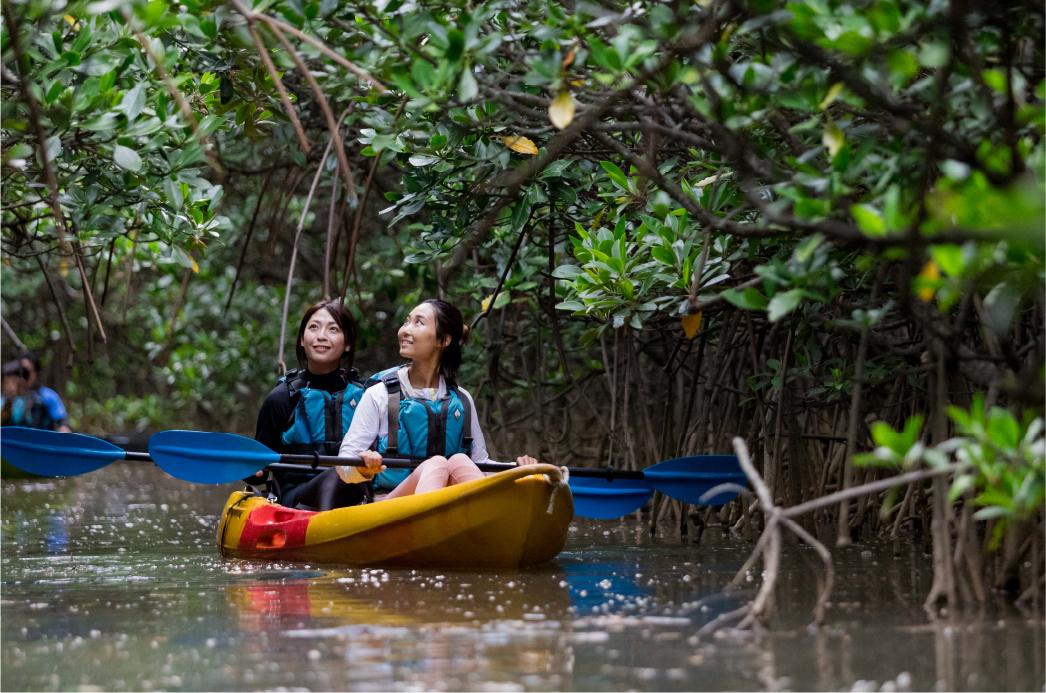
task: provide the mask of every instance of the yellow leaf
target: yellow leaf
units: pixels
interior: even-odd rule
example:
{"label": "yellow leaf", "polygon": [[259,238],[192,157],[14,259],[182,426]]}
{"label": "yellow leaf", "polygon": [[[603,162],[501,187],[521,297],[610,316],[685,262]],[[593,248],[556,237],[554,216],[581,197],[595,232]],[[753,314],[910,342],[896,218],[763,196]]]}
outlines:
{"label": "yellow leaf", "polygon": [[691,340],[697,335],[701,328],[703,316],[701,311],[692,314],[688,314],[682,317],[681,321],[683,331],[686,337]]}
{"label": "yellow leaf", "polygon": [[63,19],[75,30],[79,30],[79,24],[75,18],[68,14],[64,14]]}
{"label": "yellow leaf", "polygon": [[838,82],[831,86],[826,95],[819,105],[819,110],[826,110],[842,92],[844,88],[844,83]]}
{"label": "yellow leaf", "polygon": [[841,129],[829,120],[822,136],[822,144],[827,148],[830,158],[834,158],[845,142],[845,136]]}
{"label": "yellow leaf", "polygon": [[509,149],[518,153],[532,155],[538,154],[538,149],[532,140],[523,136],[510,135],[512,136],[501,136],[502,141]]}
{"label": "yellow leaf", "polygon": [[493,294],[484,298],[481,302],[481,311],[485,313],[489,310],[490,305],[493,298]]}
{"label": "yellow leaf", "polygon": [[933,299],[938,287],[934,285],[940,278],[940,269],[935,259],[929,259],[918,276],[917,285],[917,294],[920,299],[925,302],[929,302]]}
{"label": "yellow leaf", "polygon": [[62,278],[67,278],[69,273],[69,262],[67,258],[63,257],[59,261],[58,268],[59,266],[59,273]]}
{"label": "yellow leaf", "polygon": [[571,123],[574,118],[575,112],[575,104],[572,95],[567,91],[562,91],[551,102],[548,109],[550,120],[555,127],[561,130],[565,128]]}
{"label": "yellow leaf", "polygon": [[583,79],[575,79],[569,81],[569,85],[575,87],[580,87],[584,86],[585,82]]}
{"label": "yellow leaf", "polygon": [[199,273],[200,268],[197,262],[191,254],[189,257],[193,273]]}

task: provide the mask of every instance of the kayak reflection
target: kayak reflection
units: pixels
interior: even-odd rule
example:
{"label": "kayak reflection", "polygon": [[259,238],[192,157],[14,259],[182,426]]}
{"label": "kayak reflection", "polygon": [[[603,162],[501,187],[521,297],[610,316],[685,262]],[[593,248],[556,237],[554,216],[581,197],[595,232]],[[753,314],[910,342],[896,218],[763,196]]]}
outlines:
{"label": "kayak reflection", "polygon": [[310,579],[295,578],[283,580],[231,585],[227,590],[229,602],[240,614],[240,624],[249,629],[267,628],[278,629],[348,625],[419,626],[430,624],[477,623],[512,620],[536,622],[565,620],[569,615],[570,599],[564,573],[556,569],[510,573],[463,573],[420,570],[344,569]]}

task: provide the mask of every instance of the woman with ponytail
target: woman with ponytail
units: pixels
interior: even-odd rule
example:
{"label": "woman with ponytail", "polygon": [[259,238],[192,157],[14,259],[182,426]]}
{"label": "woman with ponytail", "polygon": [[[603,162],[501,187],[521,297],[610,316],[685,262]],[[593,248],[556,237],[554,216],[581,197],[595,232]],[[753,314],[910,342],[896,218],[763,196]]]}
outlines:
{"label": "woman with ponytail", "polygon": [[[373,479],[375,494],[387,493],[385,499],[426,492],[480,478],[483,474],[476,465],[489,459],[472,396],[457,384],[457,373],[462,357],[462,346],[469,333],[459,310],[445,301],[430,298],[415,307],[398,331],[399,354],[410,361],[407,365],[380,372],[370,380],[376,382],[364,393],[338,454],[344,456],[359,456],[367,463],[367,467],[337,467],[338,475],[347,484]],[[385,470],[381,465],[382,454],[392,457],[426,458],[415,470]],[[537,464],[537,459],[521,455],[516,464]]]}

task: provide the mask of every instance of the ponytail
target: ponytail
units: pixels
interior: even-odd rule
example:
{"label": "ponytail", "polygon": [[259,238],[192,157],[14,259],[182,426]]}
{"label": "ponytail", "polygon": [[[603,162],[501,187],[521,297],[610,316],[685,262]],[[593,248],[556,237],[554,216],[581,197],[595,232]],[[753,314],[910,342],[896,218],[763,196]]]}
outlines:
{"label": "ponytail", "polygon": [[443,349],[440,357],[439,372],[444,379],[449,389],[457,388],[456,376],[462,361],[462,346],[467,339],[470,329],[464,322],[461,312],[453,305],[440,299],[429,299],[422,302],[431,305],[436,319],[436,335],[438,340],[442,341],[449,337],[450,341]]}

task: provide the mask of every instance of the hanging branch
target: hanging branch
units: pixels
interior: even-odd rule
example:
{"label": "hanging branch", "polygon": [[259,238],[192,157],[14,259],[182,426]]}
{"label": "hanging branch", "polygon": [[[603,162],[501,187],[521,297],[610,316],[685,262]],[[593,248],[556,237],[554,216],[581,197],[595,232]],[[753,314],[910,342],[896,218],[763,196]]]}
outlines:
{"label": "hanging branch", "polygon": [[35,257],[58,313],[71,355],[77,352],[65,312],[53,283],[40,255],[36,255]]}
{"label": "hanging branch", "polygon": [[172,311],[168,327],[168,333],[166,342],[162,350],[153,361],[153,364],[158,367],[164,367],[167,365],[174,343],[178,317],[186,299],[189,283],[191,278],[194,273],[191,267],[186,267],[183,273],[182,281],[180,286],[179,293]]}
{"label": "hanging branch", "polygon": [[302,210],[293,243],[287,278],[281,322],[277,362],[281,375],[287,373],[287,368],[285,360],[285,342],[290,300],[299,242],[310,207],[315,192],[333,143],[333,139],[329,139],[327,146],[319,163]]}
{"label": "hanging branch", "polygon": [[265,14],[249,12],[250,16],[265,22],[267,26],[275,31],[285,31],[312,45],[337,63],[362,79],[368,82],[381,93],[386,93],[387,89],[380,81],[333,50],[323,42],[291,25]]}
{"label": "hanging branch", "polygon": [[323,295],[325,301],[331,299],[330,286],[330,273],[335,232],[336,213],[338,206],[338,177],[332,177],[331,183],[330,200],[325,248],[323,274]]}
{"label": "hanging branch", "polygon": [[[865,371],[871,327],[867,321],[862,327],[858,349],[849,415],[846,450],[843,462],[842,476],[839,488],[844,490],[853,484],[853,464],[852,459],[856,446],[857,433],[860,422]],[[850,545],[849,526],[849,504],[845,499],[840,505],[839,510],[836,545],[841,546]],[[880,265],[869,301],[868,308],[871,309],[876,304],[885,273],[885,265]]]}
{"label": "hanging branch", "polygon": [[15,332],[4,318],[0,315],[0,324],[3,330],[14,343],[15,347],[21,352],[24,352],[28,350],[26,346],[19,338]]}
{"label": "hanging branch", "polygon": [[[362,220],[373,184],[377,168],[381,159],[380,153],[375,155],[369,168],[365,182],[362,196],[357,205],[354,217],[352,232],[348,242],[344,272],[344,278],[340,294],[343,303],[347,293],[350,276],[355,273],[355,250],[358,243]],[[403,98],[400,103],[393,117],[393,123],[399,120],[409,99]]]}
{"label": "hanging branch", "polygon": [[247,15],[248,28],[260,57],[278,92],[280,100],[296,134],[302,152],[307,154],[311,147],[286,88],[276,69],[268,50],[253,24],[253,19]]}
{"label": "hanging branch", "polygon": [[340,173],[344,181],[348,200],[353,200],[357,197],[356,187],[349,166],[340,132],[340,126],[353,107],[352,102],[339,117],[335,119],[326,96],[313,75],[299,54],[275,24],[266,24],[281,43],[305,78],[309,85],[323,114],[332,139]]}
{"label": "hanging branch", "polygon": [[517,255],[529,231],[529,224],[536,210],[536,207],[532,207],[530,214],[522,226],[510,256],[500,277],[497,285],[490,297],[487,307],[475,317],[470,325],[470,330],[474,330],[479,322],[488,315],[494,309],[494,305],[504,283],[514,264]]}
{"label": "hanging branch", "polygon": [[[230,290],[222,312],[223,318],[228,311],[235,294],[245,257],[256,226],[256,222],[272,177],[276,169],[274,168],[269,170],[264,179],[253,214],[252,215],[239,257]],[[290,171],[288,171],[288,178],[290,175]]]}

